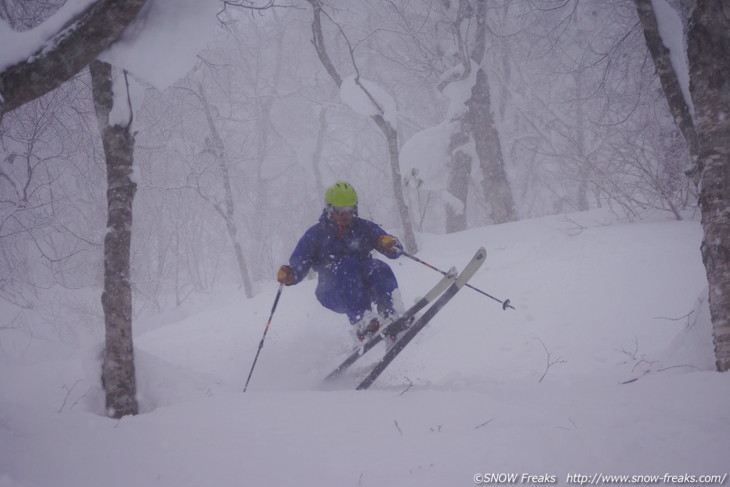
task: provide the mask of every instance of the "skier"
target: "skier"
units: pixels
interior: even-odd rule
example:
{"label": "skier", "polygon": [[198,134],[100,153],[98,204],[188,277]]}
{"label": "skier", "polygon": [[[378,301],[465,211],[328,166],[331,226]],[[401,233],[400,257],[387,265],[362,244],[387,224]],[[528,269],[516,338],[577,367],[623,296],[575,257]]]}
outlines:
{"label": "skier", "polygon": [[346,314],[357,339],[363,341],[395,319],[403,310],[396,278],[388,264],[371,256],[371,251],[376,250],[391,259],[399,258],[402,247],[397,238],[388,234],[374,222],[358,217],[358,198],[355,189],[347,182],[337,182],[326,190],[325,197],[326,204],[318,223],[308,229],[299,241],[289,260],[289,264],[281,266],[277,274],[277,281],[287,286],[299,283],[312,268],[318,273],[318,283],[315,294],[321,304],[334,312]]}

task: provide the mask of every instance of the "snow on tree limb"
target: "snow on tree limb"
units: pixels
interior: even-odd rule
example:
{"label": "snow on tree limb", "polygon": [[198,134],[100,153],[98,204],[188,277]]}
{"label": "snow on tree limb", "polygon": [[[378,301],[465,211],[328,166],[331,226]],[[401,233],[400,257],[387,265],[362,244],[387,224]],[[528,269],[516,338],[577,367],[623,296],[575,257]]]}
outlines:
{"label": "snow on tree limb", "polygon": [[185,76],[199,61],[198,54],[205,49],[210,41],[214,39],[218,23],[216,16],[217,2],[209,0],[148,0],[143,10],[111,46],[97,58],[129,72],[137,80],[150,85],[159,90],[163,90]]}
{"label": "snow on tree limb", "polygon": [[349,76],[344,78],[340,87],[340,96],[343,102],[349,106],[357,113],[364,116],[372,117],[378,115],[382,116],[391,125],[395,126],[397,115],[395,100],[381,87],[374,82],[360,78],[356,80],[355,76]]}
{"label": "snow on tree limb", "polygon": [[147,0],[98,0],[87,7],[67,22],[28,58],[5,68],[0,74],[0,114],[11,111],[51,91],[79,72],[114,42],[129,23],[137,16]]}

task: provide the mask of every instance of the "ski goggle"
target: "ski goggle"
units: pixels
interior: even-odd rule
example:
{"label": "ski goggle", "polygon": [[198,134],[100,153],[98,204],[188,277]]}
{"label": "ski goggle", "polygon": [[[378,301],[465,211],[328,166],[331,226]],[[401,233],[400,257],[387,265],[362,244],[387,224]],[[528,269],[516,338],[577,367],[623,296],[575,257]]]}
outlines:
{"label": "ski goggle", "polygon": [[343,215],[348,214],[355,215],[357,211],[357,206],[332,206],[331,209],[333,214],[339,215]]}

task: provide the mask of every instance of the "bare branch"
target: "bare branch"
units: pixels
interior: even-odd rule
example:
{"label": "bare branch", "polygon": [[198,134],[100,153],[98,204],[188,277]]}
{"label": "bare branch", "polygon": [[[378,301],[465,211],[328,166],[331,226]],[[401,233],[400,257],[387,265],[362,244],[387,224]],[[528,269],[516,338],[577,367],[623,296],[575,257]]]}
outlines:
{"label": "bare branch", "polygon": [[563,364],[568,362],[562,356],[555,359],[551,359],[551,354],[544,343],[540,338],[535,338],[542,346],[545,351],[546,355],[546,368],[542,376],[537,383],[541,383],[549,371],[551,367],[558,364]]}

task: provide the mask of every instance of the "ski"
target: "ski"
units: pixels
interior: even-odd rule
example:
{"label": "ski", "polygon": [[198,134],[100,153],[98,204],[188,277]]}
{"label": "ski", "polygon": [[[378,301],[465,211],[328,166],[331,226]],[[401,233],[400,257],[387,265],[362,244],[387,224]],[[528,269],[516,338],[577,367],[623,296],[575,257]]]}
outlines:
{"label": "ski", "polygon": [[482,247],[477,252],[457,278],[440,296],[417,321],[407,328],[405,332],[386,353],[384,357],[376,364],[370,372],[360,383],[356,389],[359,390],[364,390],[370,387],[373,383],[385,369],[415,336],[418,332],[424,328],[429,322],[458,292],[478,270],[483,263],[486,257],[486,250]]}
{"label": "ski", "polygon": [[363,355],[377,344],[383,340],[383,336],[396,336],[403,329],[407,327],[407,323],[421,310],[433,301],[451,285],[457,279],[457,273],[456,269],[452,267],[436,285],[397,319],[391,323],[361,346],[359,346],[336,368],[324,379],[326,381],[334,379],[341,374]]}

